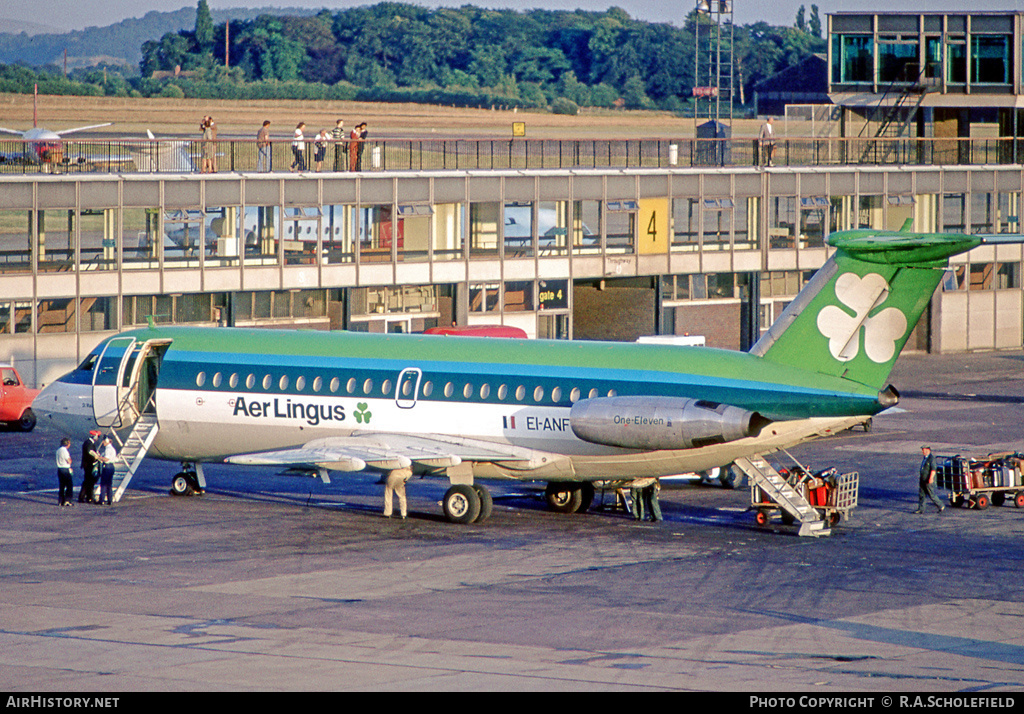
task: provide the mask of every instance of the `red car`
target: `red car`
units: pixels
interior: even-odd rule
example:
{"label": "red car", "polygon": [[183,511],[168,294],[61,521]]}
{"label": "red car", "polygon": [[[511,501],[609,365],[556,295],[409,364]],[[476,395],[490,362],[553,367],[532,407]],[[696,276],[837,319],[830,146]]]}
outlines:
{"label": "red car", "polygon": [[40,390],[27,388],[16,369],[8,364],[0,364],[0,422],[27,432],[32,430],[36,424],[36,418],[31,408],[31,404]]}
{"label": "red car", "polygon": [[456,336],[499,337],[528,338],[528,334],[520,328],[500,325],[472,325],[468,326],[436,327],[424,330],[424,334]]}

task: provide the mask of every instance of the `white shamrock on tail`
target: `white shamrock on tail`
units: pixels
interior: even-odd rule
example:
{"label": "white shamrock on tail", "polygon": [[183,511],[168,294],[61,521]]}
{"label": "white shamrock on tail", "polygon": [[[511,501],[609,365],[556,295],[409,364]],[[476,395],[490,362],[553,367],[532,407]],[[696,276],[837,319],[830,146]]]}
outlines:
{"label": "white shamrock on tail", "polygon": [[885,301],[889,294],[889,285],[881,275],[871,273],[861,278],[852,273],[845,273],[836,280],[835,287],[836,296],[840,302],[856,314],[852,315],[838,306],[830,305],[822,309],[817,318],[817,326],[822,335],[829,339],[829,348],[832,356],[844,363],[855,358],[859,350],[859,335],[862,327],[864,332],[864,352],[869,359],[877,363],[885,363],[892,359],[896,351],[896,343],[907,331],[907,320],[903,312],[891,306],[872,316],[868,314]]}

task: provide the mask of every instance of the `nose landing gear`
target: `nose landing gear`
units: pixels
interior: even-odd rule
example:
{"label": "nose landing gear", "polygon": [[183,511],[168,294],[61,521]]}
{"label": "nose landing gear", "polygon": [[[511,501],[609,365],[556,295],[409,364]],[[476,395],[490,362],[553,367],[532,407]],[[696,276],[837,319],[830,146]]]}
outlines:
{"label": "nose landing gear", "polygon": [[171,485],[170,494],[176,496],[190,496],[201,495],[205,493],[205,479],[202,473],[202,469],[200,464],[196,464],[182,463],[182,469],[184,469],[173,477]]}

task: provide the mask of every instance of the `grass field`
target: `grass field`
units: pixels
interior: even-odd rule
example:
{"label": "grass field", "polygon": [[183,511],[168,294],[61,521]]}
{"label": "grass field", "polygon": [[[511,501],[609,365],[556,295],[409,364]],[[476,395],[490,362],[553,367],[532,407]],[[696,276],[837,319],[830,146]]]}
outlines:
{"label": "grass field", "polygon": [[[401,137],[418,138],[511,138],[513,122],[525,122],[527,138],[564,139],[591,139],[684,138],[694,136],[695,120],[679,118],[667,112],[607,110],[587,110],[575,117],[536,111],[486,110],[411,104],[276,100],[244,101],[151,98],[71,97],[43,95],[39,97],[38,116],[40,125],[55,130],[111,121],[115,124],[97,132],[112,137],[144,137],[147,128],[157,136],[200,137],[199,122],[204,115],[213,115],[221,138],[254,136],[263,120],[270,119],[272,135],[279,138],[290,137],[298,121],[306,121],[306,138],[312,138],[320,128],[333,129],[336,118],[344,119],[346,132],[359,122],[367,122],[371,138]],[[0,94],[0,126],[20,130],[32,127],[32,95]],[[756,136],[760,123],[754,120],[733,121],[733,137]]]}

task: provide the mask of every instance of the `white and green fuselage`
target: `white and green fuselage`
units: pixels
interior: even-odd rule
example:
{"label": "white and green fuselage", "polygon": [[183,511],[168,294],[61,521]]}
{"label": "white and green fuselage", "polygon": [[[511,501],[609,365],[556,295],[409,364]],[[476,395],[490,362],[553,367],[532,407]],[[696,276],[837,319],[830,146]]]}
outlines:
{"label": "white and green fuselage", "polygon": [[[43,391],[35,408],[69,429],[86,430],[109,417],[123,421],[123,406],[101,408],[134,399],[137,411],[152,392],[159,432],[149,454],[185,462],[221,461],[248,454],[293,454],[295,464],[339,469],[354,462],[386,470],[398,462],[426,472],[470,463],[476,477],[582,481],[660,476],[727,465],[737,458],[776,450],[860,422],[894,403],[895,393],[884,388],[889,372],[941,278],[947,257],[982,242],[974,237],[848,232],[831,236],[837,252],[750,353],[701,348],[621,343],[210,328],[152,327],[126,332],[101,344],[83,365]],[[363,439],[381,447],[376,461],[358,449]],[[149,359],[144,368],[131,362]]]}

